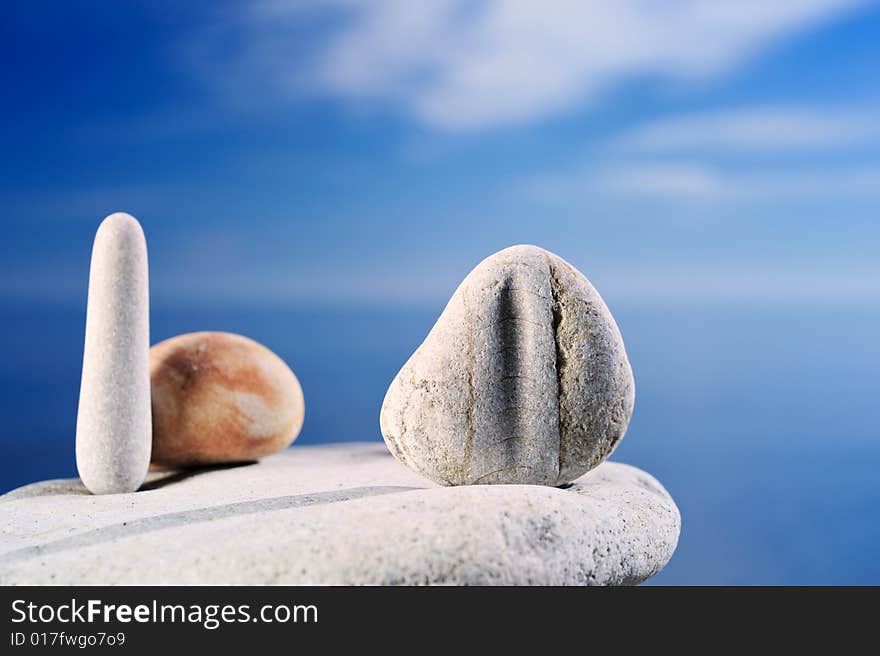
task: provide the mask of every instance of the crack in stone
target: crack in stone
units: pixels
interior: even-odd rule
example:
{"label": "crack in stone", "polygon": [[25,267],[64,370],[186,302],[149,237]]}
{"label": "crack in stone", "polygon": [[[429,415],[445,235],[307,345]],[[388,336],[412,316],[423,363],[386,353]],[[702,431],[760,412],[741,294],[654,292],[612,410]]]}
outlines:
{"label": "crack in stone", "polygon": [[563,435],[564,431],[562,405],[562,385],[563,369],[566,363],[566,357],[560,344],[559,333],[560,325],[563,320],[563,314],[562,305],[559,300],[562,284],[556,275],[549,255],[547,261],[548,271],[552,300],[552,314],[553,318],[552,329],[554,339],[555,353],[554,370],[556,374],[557,415],[558,427],[558,447],[557,480],[561,477],[563,468]]}
{"label": "crack in stone", "polygon": [[480,452],[484,452],[496,447],[500,446],[510,441],[514,440],[523,439],[527,439],[527,436],[514,435],[502,439],[486,445],[478,451]]}
{"label": "crack in stone", "polygon": [[475,401],[474,378],[474,353],[472,317],[466,294],[462,294],[462,300],[465,312],[466,346],[466,355],[467,395],[465,413],[465,445],[464,460],[467,469],[464,478],[465,483],[469,480],[471,475],[474,431],[474,409]]}
{"label": "crack in stone", "polygon": [[534,471],[534,467],[526,465],[510,465],[494,470],[483,475],[474,480],[474,484],[500,472],[509,470],[514,469],[526,469]]}

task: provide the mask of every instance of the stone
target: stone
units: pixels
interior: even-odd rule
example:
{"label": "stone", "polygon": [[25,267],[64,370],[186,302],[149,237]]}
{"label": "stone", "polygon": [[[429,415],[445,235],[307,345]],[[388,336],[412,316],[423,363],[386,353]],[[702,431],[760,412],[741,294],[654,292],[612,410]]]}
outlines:
{"label": "stone", "polygon": [[199,332],[175,336],[150,348],[150,370],[152,390],[153,429],[152,462],[155,467],[168,468],[255,460],[290,446],[303,426],[305,408],[302,389],[296,376],[280,357],[264,346],[244,336],[221,332]]}
{"label": "stone", "polygon": [[560,257],[534,246],[512,246],[485,259],[462,282],[425,340],[404,365],[388,389],[380,414],[381,432],[391,452],[405,465],[434,481],[446,485],[483,484],[529,484],[560,485],[578,478],[610,455],[626,431],[634,404],[634,379],[619,330],[603,299],[581,272]]}
{"label": "stone", "polygon": [[151,474],[139,493],[91,497],[77,480],[50,481],[26,486],[0,497],[4,526],[0,536],[0,584],[116,585],[195,584],[301,584],[604,585],[637,584],[658,572],[674,554],[681,520],[675,503],[657,480],[637,468],[612,462],[603,463],[565,489],[527,485],[437,486],[398,463],[381,443],[354,443],[324,446],[296,446],[251,465]]}
{"label": "stone", "polygon": [[114,213],[103,220],[95,236],[90,271],[83,365],[76,429],[76,459],[78,472],[86,487],[94,494],[108,494],[132,492],[142,484],[149,464],[151,443],[150,381],[148,360],[149,346],[149,304],[147,251],[144,234],[137,220],[125,213]]}

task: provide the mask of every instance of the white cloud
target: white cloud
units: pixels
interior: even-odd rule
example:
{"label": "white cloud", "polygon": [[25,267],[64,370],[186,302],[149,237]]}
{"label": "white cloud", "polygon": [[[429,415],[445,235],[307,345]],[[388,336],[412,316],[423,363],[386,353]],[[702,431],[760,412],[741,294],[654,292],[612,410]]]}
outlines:
{"label": "white cloud", "polygon": [[652,196],[698,198],[707,199],[731,194],[730,181],[713,169],[700,165],[681,163],[667,163],[665,164],[641,164],[598,171],[591,176],[594,185],[604,190],[624,194],[636,194]]}
{"label": "white cloud", "polygon": [[[567,171],[536,176],[526,188],[536,199],[560,203],[579,204],[579,198],[603,196],[682,201],[733,201],[819,199],[880,198],[880,170],[875,149],[880,142],[880,111],[859,107],[816,108],[806,107],[765,107],[759,106],[681,115],[650,122],[618,136],[612,136],[585,162]],[[858,149],[868,145],[870,155],[867,160]],[[768,154],[776,156],[772,160],[760,157]],[[837,156],[833,161],[826,156],[832,152]]]}
{"label": "white cloud", "polygon": [[[389,102],[432,126],[447,130],[465,130],[536,120],[595,101],[621,81],[648,75],[671,81],[708,79],[724,74],[780,39],[832,19],[861,4],[864,0],[732,0],[685,0],[663,4],[652,0],[487,0],[478,3],[465,0],[332,0],[305,3],[274,0],[251,6],[226,29],[213,30],[213,46],[196,48],[200,62],[211,61],[222,69],[213,73],[236,95],[297,98],[310,93],[346,99],[367,99]],[[312,32],[302,26],[319,15]]]}
{"label": "white cloud", "polygon": [[639,128],[618,140],[618,145],[632,149],[660,152],[685,151],[704,149],[731,152],[844,148],[860,144],[880,142],[880,108],[864,109],[822,109],[798,107],[749,107],[736,109],[685,115],[658,121]]}
{"label": "white cloud", "polygon": [[600,196],[691,202],[723,200],[741,202],[769,199],[880,198],[880,167],[874,166],[838,168],[823,167],[804,170],[775,169],[742,171],[726,169],[698,162],[634,162],[604,167],[584,167],[573,173],[537,177],[527,187],[530,195],[538,200],[559,203],[579,203],[585,198]]}

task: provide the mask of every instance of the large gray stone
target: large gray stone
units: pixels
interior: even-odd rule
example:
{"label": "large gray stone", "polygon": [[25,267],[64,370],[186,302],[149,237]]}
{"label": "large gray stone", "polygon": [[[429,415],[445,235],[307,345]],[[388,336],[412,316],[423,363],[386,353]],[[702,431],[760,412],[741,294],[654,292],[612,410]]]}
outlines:
{"label": "large gray stone", "polygon": [[393,454],[403,463],[436,482],[447,485],[499,483],[563,484],[580,476],[609,456],[626,431],[634,404],[634,381],[619,329],[600,295],[583,275],[563,259],[535,246],[515,246],[498,252],[481,262],[460,284],[433,329],[390,384],[380,415],[381,432]]}
{"label": "large gray stone", "polygon": [[648,578],[665,566],[676,546],[681,518],[673,501],[656,479],[633,467],[607,461],[566,489],[517,485],[437,487],[396,463],[383,444],[360,443],[317,447],[296,447],[252,465],[149,476],[141,491],[130,494],[91,496],[78,480],[50,481],[26,486],[0,497],[0,584],[635,584]]}
{"label": "large gray stone", "polygon": [[90,270],[84,354],[76,430],[76,459],[78,472],[88,489],[95,494],[133,492],[143,483],[149,464],[152,438],[150,392],[148,270],[146,243],[140,224],[128,214],[116,213],[107,217],[100,225],[94,241]]}

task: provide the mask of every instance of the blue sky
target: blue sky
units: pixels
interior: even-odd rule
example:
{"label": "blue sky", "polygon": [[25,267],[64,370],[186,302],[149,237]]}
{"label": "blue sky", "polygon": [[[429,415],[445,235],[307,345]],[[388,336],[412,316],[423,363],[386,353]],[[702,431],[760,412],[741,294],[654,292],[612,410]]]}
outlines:
{"label": "blue sky", "polygon": [[106,2],[28,2],[5,7],[9,28],[0,43],[3,65],[0,197],[4,234],[0,248],[0,300],[83,303],[91,240],[99,219],[115,210],[129,211],[142,221],[150,244],[152,303],[441,303],[480,258],[513,243],[537,243],[571,260],[591,278],[611,304],[730,301],[877,303],[880,290],[880,4],[845,0],[616,2],[277,1],[252,3]]}

